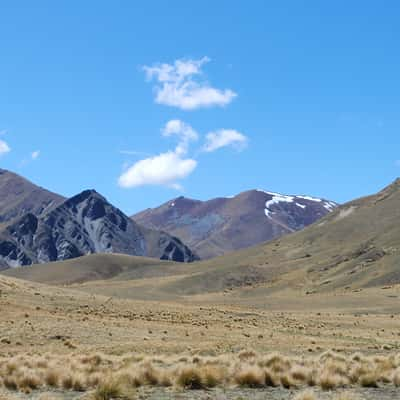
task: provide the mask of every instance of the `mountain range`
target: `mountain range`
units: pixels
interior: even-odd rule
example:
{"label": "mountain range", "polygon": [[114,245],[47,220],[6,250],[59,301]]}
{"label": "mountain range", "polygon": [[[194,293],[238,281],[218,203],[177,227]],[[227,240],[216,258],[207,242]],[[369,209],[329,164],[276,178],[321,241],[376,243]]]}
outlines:
{"label": "mountain range", "polygon": [[4,172],[0,176],[0,187],[15,189],[2,196],[1,217],[4,222],[0,228],[0,269],[68,259],[94,253],[122,253],[131,255],[151,257],[167,260],[190,262],[199,258],[178,239],[167,233],[146,228],[133,221],[94,190],[87,190],[71,198],[66,200],[32,184],[12,173]]}
{"label": "mountain range", "polygon": [[142,259],[116,255],[93,255],[77,259],[6,271],[6,275],[51,284],[60,284],[87,281],[80,289],[95,293],[139,299],[163,300],[186,299],[192,297],[205,299],[210,298],[214,302],[240,303],[264,306],[273,297],[279,304],[279,299],[292,299],[295,308],[297,296],[307,296],[312,303],[313,295],[334,293],[335,304],[340,301],[340,294],[355,296],[361,291],[374,288],[386,289],[400,283],[400,206],[400,180],[397,180],[376,194],[351,201],[336,208],[320,220],[302,230],[257,246],[230,253],[220,257],[184,265],[177,263],[144,263]]}
{"label": "mountain range", "polygon": [[[238,302],[264,306],[272,295],[275,299],[308,295],[312,301],[313,294],[326,293],[357,293],[365,289],[380,287],[384,289],[400,283],[400,206],[400,180],[397,180],[376,194],[352,201],[338,207],[319,221],[302,230],[254,247],[229,253],[221,257],[184,265],[175,263],[144,265],[142,260],[114,255],[96,255],[62,262],[6,271],[8,275],[39,282],[61,284],[81,280],[84,273],[87,281],[82,289],[91,292],[141,299],[186,299],[190,296],[209,296],[214,293],[213,301]],[[112,281],[106,281],[112,275]],[[92,279],[104,279],[97,282]],[[340,301],[340,296],[335,299]]]}
{"label": "mountain range", "polygon": [[323,217],[337,207],[336,202],[309,196],[284,195],[277,193],[260,190],[250,190],[231,197],[216,198],[208,201],[193,200],[185,197],[179,197],[168,202],[155,209],[149,209],[132,216],[135,221],[143,225],[151,228],[165,231],[178,237],[203,259],[219,256],[232,251],[253,246],[302,229]]}
{"label": "mountain range", "polygon": [[218,198],[207,201],[200,201],[179,197],[155,209],[149,209],[130,218],[94,190],[86,190],[68,199],[48,191],[9,171],[0,170],[0,269],[71,259],[94,253],[116,253],[190,263],[201,258],[205,259],[255,245],[299,230],[321,218],[336,208],[337,203],[309,196],[290,196],[259,190],[251,190],[230,198]]}

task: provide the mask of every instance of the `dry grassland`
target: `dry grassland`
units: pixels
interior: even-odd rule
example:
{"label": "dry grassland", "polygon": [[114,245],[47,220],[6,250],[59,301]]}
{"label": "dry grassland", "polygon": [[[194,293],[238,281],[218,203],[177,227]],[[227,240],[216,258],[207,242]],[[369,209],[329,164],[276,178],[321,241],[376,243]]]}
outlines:
{"label": "dry grassland", "polygon": [[[252,308],[237,304],[212,306],[204,302],[190,304],[126,300],[90,294],[64,288],[51,287],[0,277],[0,386],[10,398],[21,393],[36,393],[42,390],[81,393],[97,400],[138,398],[137,393],[148,388],[179,390],[191,393],[223,388],[254,391],[278,389],[290,392],[290,397],[273,397],[273,399],[319,399],[322,392],[340,389],[387,387],[395,389],[400,383],[399,318],[395,314],[358,312],[352,307],[334,312],[329,308],[304,312],[287,306],[281,311]],[[232,399],[248,399],[238,395]],[[303,392],[308,386],[313,392]]]}

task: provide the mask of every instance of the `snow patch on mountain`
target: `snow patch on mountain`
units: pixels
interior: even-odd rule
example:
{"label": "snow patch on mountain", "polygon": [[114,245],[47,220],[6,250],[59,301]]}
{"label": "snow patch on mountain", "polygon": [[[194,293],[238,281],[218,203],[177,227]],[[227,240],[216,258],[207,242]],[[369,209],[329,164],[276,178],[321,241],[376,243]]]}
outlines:
{"label": "snow patch on mountain", "polygon": [[337,204],[333,202],[329,201],[325,202],[324,203],[324,208],[328,210],[328,211],[332,211],[333,209],[337,207]]}
{"label": "snow patch on mountain", "polygon": [[270,200],[266,201],[265,206],[264,213],[269,219],[273,213],[272,207],[281,203],[295,203],[295,205],[304,210],[307,208],[307,204],[303,204],[302,205],[303,201],[310,202],[323,203],[322,206],[330,212],[337,207],[337,204],[331,201],[326,201],[320,198],[310,196],[302,195],[284,195],[279,193],[266,191],[261,189],[257,189],[258,193],[259,191],[273,197]]}
{"label": "snow patch on mountain", "polygon": [[[282,195],[277,193],[274,193],[271,200],[268,200],[265,204],[265,213],[267,217],[270,217],[273,212],[270,207],[275,204],[278,204],[282,202],[291,203],[295,200],[293,196]],[[270,194],[271,196],[271,193],[267,193]]]}
{"label": "snow patch on mountain", "polygon": [[322,199],[310,196],[298,195],[295,197],[302,199],[316,202],[320,202],[324,201]]}

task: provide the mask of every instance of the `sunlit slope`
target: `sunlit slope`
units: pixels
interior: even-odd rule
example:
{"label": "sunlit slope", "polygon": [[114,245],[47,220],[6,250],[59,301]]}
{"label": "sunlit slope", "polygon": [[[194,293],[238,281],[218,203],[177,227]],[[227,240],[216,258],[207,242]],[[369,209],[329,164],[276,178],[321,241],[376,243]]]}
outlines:
{"label": "sunlit slope", "polygon": [[[377,194],[353,201],[342,206],[315,224],[301,231],[269,243],[202,262],[180,265],[143,260],[143,264],[129,257],[99,255],[72,260],[67,262],[37,266],[30,269],[8,271],[7,274],[33,280],[54,283],[86,282],[85,291],[92,285],[99,291],[108,292],[107,285],[112,285],[114,294],[118,285],[124,286],[124,296],[142,298],[153,296],[158,299],[214,293],[233,293],[237,296],[263,296],[290,290],[312,293],[338,289],[349,290],[372,286],[384,286],[400,282],[400,181],[398,180]],[[92,279],[104,281],[90,283]],[[57,274],[57,278],[52,278],[52,274]]]}

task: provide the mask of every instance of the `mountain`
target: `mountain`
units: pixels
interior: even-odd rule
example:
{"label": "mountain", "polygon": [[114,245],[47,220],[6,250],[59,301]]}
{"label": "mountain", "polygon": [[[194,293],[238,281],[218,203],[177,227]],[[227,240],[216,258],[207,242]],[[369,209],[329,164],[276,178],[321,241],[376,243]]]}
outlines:
{"label": "mountain", "polygon": [[16,218],[20,217],[27,213],[31,213],[37,215],[41,215],[46,211],[62,203],[65,199],[59,195],[48,191],[35,185],[21,176],[6,170],[0,168],[0,223],[4,223]]}
{"label": "mountain", "polygon": [[[183,266],[178,264],[154,265],[142,266],[135,261],[120,260],[111,254],[107,260],[103,255],[101,261],[97,259],[95,264],[101,266],[103,278],[107,273],[107,269],[129,265],[123,273],[115,272],[112,281],[92,282],[90,276],[82,289],[97,293],[142,299],[162,300],[167,299],[185,299],[192,295],[215,302],[222,301],[228,304],[239,303],[264,306],[274,298],[278,308],[280,301],[289,301],[295,308],[297,300],[305,298],[310,305],[316,301],[323,301],[319,295],[332,293],[332,307],[337,307],[344,295],[356,304],[358,296],[366,299],[362,309],[375,307],[367,304],[369,290],[380,288],[379,293],[387,293],[398,298],[400,278],[400,180],[397,180],[377,194],[352,201],[338,207],[319,221],[304,229],[264,244],[230,253],[220,257]],[[90,256],[56,264],[59,272],[56,279],[49,276],[51,265],[35,266],[29,271],[7,271],[8,275],[35,281],[51,283],[53,279],[58,283],[69,282],[69,269],[90,270],[94,260]]]}
{"label": "mountain", "polygon": [[218,198],[207,201],[201,201],[180,197],[170,201],[154,209],[148,209],[133,216],[133,220],[152,229],[159,229],[178,237],[198,254],[203,259],[221,255],[231,251],[249,247],[300,230],[321,218],[337,207],[335,202],[308,196],[292,196],[258,190],[250,190],[230,198]]}
{"label": "mountain", "polygon": [[[357,293],[365,289],[378,287],[384,289],[394,286],[398,291],[400,280],[400,178],[376,194],[351,201],[337,208],[319,221],[302,230],[261,245],[229,254],[194,265],[183,275],[176,274],[162,285],[158,285],[158,291],[178,295],[203,294],[209,292],[223,292],[228,289],[240,288],[240,293],[233,291],[233,296],[242,296],[252,303],[264,303],[271,294],[283,296],[289,291],[295,290],[299,293],[310,295],[338,291],[342,293],[353,292]],[[150,282],[146,280],[146,287],[152,286]],[[138,282],[135,289],[140,292]]]}
{"label": "mountain", "polygon": [[170,260],[188,262],[195,260],[196,256],[178,239],[173,237],[166,233],[142,227],[133,221],[112,205],[103,197],[93,190],[87,190],[67,200],[58,206],[40,216],[29,213],[14,221],[0,231],[0,258],[4,268],[69,259],[93,253],[117,253],[158,258],[164,260]]}

